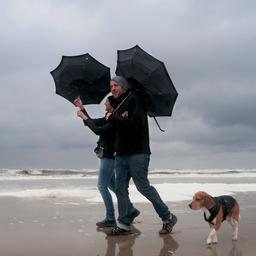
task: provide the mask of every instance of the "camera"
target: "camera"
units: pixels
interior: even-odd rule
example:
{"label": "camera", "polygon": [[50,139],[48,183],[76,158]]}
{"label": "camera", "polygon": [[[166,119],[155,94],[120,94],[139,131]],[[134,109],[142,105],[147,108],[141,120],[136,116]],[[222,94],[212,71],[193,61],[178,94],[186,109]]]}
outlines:
{"label": "camera", "polygon": [[104,154],[104,148],[100,146],[97,146],[94,150],[95,153],[98,158],[102,158]]}

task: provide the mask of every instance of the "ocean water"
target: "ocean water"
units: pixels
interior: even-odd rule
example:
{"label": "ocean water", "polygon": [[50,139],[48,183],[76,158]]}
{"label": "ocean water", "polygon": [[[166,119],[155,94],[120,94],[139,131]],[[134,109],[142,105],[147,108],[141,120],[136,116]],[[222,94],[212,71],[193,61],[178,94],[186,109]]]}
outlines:
{"label": "ocean water", "polygon": [[[7,197],[30,198],[36,199],[37,198],[62,198],[85,200],[91,203],[103,202],[97,188],[97,170],[88,169],[72,170],[64,170],[56,169],[52,170],[32,169],[27,170],[17,169],[0,169],[0,197]],[[154,169],[149,172],[149,178],[151,182],[160,194],[164,201],[177,202],[179,201],[190,200],[195,192],[200,190],[205,191],[214,196],[225,194],[233,195],[240,193],[256,192],[256,169],[220,169],[192,170],[188,169],[176,170],[169,169],[163,170]],[[129,188],[131,198],[133,202],[148,202],[136,189],[132,181]]]}

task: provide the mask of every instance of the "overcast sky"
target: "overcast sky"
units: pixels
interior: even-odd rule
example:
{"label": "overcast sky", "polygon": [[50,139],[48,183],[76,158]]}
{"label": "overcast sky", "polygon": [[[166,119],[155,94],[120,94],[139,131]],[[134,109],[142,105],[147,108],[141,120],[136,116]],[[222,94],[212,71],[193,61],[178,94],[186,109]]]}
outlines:
{"label": "overcast sky", "polygon": [[[110,67],[112,76],[115,70],[117,56],[116,51],[129,48],[137,44],[150,54],[164,62],[168,71],[179,94],[172,117],[157,118],[165,133],[159,131],[153,120],[149,117],[152,156],[149,168],[191,168],[195,169],[210,168],[256,168],[256,47],[256,1],[252,0],[132,0],[128,1],[114,0],[21,0],[0,0],[0,7],[0,122],[0,168],[97,168],[98,161],[93,152],[97,139],[82,123],[75,115],[76,111],[75,107],[63,98],[55,94],[55,87],[50,72],[59,64],[62,55],[76,55],[89,53],[101,62]],[[94,118],[104,115],[103,105],[89,106],[88,111]]]}

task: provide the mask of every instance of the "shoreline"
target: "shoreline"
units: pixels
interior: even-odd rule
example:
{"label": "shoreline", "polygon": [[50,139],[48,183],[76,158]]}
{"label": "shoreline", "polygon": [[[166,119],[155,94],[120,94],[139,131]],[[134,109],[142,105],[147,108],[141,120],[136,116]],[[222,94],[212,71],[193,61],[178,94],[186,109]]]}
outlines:
{"label": "shoreline", "polygon": [[6,197],[0,197],[2,208],[0,215],[0,250],[3,255],[18,255],[22,256],[47,255],[87,255],[91,256],[140,255],[154,256],[159,255],[177,255],[184,256],[188,255],[231,256],[253,256],[255,252],[255,245],[254,238],[256,231],[255,204],[251,205],[251,198],[255,198],[255,194],[241,193],[236,196],[241,206],[241,221],[239,227],[239,238],[237,242],[231,242],[231,227],[225,221],[218,233],[219,243],[210,247],[206,246],[205,241],[210,230],[200,211],[193,211],[188,209],[188,201],[166,203],[178,218],[178,222],[175,226],[171,235],[160,236],[158,232],[162,224],[150,203],[136,203],[135,205],[141,212],[140,216],[135,219],[134,227],[136,232],[132,235],[120,237],[110,237],[106,235],[105,230],[97,230],[95,224],[98,220],[102,219],[105,211],[102,203],[89,203],[83,200],[51,198],[39,199],[25,199]]}

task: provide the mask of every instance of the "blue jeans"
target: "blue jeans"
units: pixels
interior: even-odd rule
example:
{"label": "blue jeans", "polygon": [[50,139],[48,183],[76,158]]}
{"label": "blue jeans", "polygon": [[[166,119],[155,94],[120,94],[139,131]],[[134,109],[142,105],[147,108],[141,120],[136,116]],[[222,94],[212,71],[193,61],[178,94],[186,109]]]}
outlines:
{"label": "blue jeans", "polygon": [[148,178],[148,169],[150,157],[148,154],[134,154],[132,155],[116,156],[115,164],[116,172],[116,192],[118,203],[118,207],[119,215],[118,219],[119,223],[130,226],[131,222],[129,218],[129,194],[128,190],[130,178],[132,178],[136,187],[139,192],[143,195],[152,203],[155,210],[163,221],[169,220],[171,214],[166,204],[162,200],[159,195],[157,191],[154,187],[150,185]]}
{"label": "blue jeans", "polygon": [[[109,189],[113,191],[114,192],[116,192],[115,171],[115,160],[110,158],[101,158],[100,161],[100,166],[98,178],[98,182],[97,186],[99,191],[100,192],[105,205],[106,211],[106,219],[109,220],[115,220],[114,209],[114,207],[112,197],[110,192]],[[130,201],[129,196],[128,199],[128,217],[135,209]]]}

